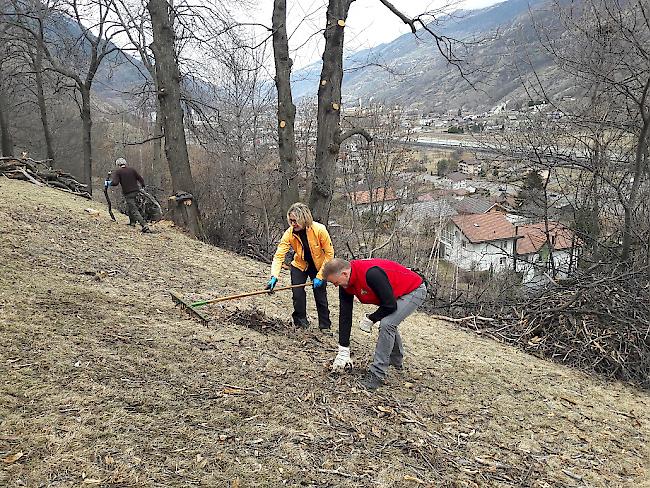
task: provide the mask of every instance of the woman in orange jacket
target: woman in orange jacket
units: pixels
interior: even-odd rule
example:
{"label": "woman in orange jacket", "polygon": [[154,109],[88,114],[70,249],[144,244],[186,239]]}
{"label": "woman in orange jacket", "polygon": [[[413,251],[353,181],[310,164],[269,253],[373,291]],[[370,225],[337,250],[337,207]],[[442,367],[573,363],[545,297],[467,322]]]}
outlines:
{"label": "woman in orange jacket", "polygon": [[[310,210],[304,203],[294,203],[287,212],[289,227],[284,233],[275,253],[272,264],[271,277],[265,288],[272,292],[278,280],[283,261],[287,252],[292,248],[296,252],[290,266],[291,285],[306,283],[308,276],[313,280],[313,291],[317,310],[320,330],[330,329],[331,324],[327,298],[326,283],[322,275],[322,269],[325,263],[334,258],[334,251],[329,233],[324,225],[314,221]],[[294,310],[292,316],[295,326],[307,329],[308,323],[306,312],[306,292],[304,287],[293,288],[293,304]]]}

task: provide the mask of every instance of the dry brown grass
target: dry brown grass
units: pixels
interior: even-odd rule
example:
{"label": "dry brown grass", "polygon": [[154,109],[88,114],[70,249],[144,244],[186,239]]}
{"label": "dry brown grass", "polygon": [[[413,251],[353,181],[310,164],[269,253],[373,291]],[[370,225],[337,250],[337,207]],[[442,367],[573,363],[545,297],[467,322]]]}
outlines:
{"label": "dry brown grass", "polygon": [[[290,312],[290,295],[280,293],[237,301],[206,310],[215,319],[207,328],[189,319],[173,305],[165,291],[172,287],[194,298],[258,289],[266,282],[267,266],[191,240],[162,223],[156,235],[142,235],[124,224],[111,223],[101,202],[87,202],[53,190],[42,190],[23,182],[0,181],[0,486],[237,486],[241,487],[304,486],[386,487],[429,486],[637,487],[648,483],[649,395],[618,384],[609,384],[432,320],[418,313],[402,326],[409,354],[406,372],[391,375],[388,386],[371,396],[354,385],[358,373],[334,377],[327,372],[337,344],[334,337],[295,331],[285,325]],[[355,331],[352,346],[361,367],[371,358],[372,338]],[[101,211],[97,217],[83,211],[89,205]]]}

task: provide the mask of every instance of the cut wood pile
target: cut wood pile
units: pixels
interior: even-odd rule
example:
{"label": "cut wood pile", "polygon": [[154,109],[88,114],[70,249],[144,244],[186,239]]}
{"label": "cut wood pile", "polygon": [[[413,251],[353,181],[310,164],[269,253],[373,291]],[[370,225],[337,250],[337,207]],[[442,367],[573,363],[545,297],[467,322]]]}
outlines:
{"label": "cut wood pile", "polygon": [[537,356],[548,358],[611,379],[627,381],[645,388],[650,388],[650,268],[646,267],[635,271],[618,268],[606,271],[593,269],[571,280],[560,282],[537,295],[518,303],[502,303],[497,307],[484,304],[471,310],[456,308],[455,313],[461,312],[462,316],[448,320],[500,341],[516,345]]}
{"label": "cut wood pile", "polygon": [[0,174],[13,179],[25,180],[40,186],[47,186],[55,188],[81,196],[90,199],[91,197],[87,189],[87,185],[79,182],[70,174],[53,168],[49,166],[49,160],[39,161],[27,158],[0,157]]}

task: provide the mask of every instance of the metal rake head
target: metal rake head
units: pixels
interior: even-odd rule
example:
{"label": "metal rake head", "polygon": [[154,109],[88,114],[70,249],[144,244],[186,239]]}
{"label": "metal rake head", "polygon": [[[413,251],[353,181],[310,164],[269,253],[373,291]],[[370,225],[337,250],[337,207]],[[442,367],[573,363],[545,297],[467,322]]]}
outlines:
{"label": "metal rake head", "polygon": [[208,325],[209,319],[197,310],[191,306],[191,304],[187,302],[179,295],[173,291],[170,291],[171,297],[175,304],[188,313],[192,317],[197,319],[204,325]]}

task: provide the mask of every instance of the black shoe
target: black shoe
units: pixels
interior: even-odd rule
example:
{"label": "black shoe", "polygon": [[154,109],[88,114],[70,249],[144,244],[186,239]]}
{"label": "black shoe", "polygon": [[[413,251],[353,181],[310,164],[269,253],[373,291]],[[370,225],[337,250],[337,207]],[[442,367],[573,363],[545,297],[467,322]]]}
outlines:
{"label": "black shoe", "polygon": [[148,227],[143,227],[142,229],[142,233],[153,233],[153,231]]}
{"label": "black shoe", "polygon": [[374,391],[384,384],[383,380],[370,371],[368,371],[363,379],[359,380],[359,384],[365,388],[370,391]]}
{"label": "black shoe", "polygon": [[294,324],[296,328],[303,329],[308,329],[309,327],[309,322],[307,321],[295,321]]}
{"label": "black shoe", "polygon": [[131,222],[127,224],[129,227],[135,227],[136,225],[135,223],[131,223]]}
{"label": "black shoe", "polygon": [[398,364],[393,364],[391,363],[390,365],[395,368],[395,369],[399,371],[403,371],[403,368],[404,370],[403,364],[396,365]]}
{"label": "black shoe", "polygon": [[327,333],[326,334],[330,332],[331,328],[330,326],[322,327],[319,326],[319,328],[320,332],[325,333]]}

